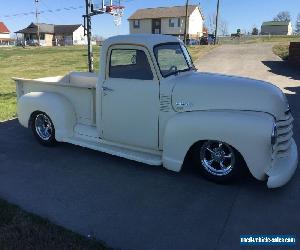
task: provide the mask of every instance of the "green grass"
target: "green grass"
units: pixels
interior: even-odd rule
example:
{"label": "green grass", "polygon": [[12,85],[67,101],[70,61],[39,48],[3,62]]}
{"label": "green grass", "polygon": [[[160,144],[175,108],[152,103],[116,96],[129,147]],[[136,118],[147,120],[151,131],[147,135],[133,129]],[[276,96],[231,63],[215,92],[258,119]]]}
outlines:
{"label": "green grass", "polygon": [[109,249],[101,243],[96,241],[95,239],[90,239],[60,227],[52,224],[48,221],[32,214],[25,212],[18,207],[10,204],[4,201],[0,200],[0,249],[21,249],[25,250],[34,249],[101,249]]}
{"label": "green grass", "polygon": [[213,45],[194,45],[192,46],[188,46],[189,51],[194,62],[198,59],[202,57],[208,53],[213,49],[217,47]]}
{"label": "green grass", "polygon": [[300,37],[299,35],[297,36],[242,36],[241,38],[237,38],[233,39],[229,37],[221,38],[219,38],[219,44],[245,44],[262,43],[266,42],[283,43],[287,43],[295,41],[300,41]]}
{"label": "green grass", "polygon": [[[60,75],[64,75],[71,71],[87,71],[87,51],[86,47],[80,46],[72,46],[68,47],[50,47],[46,48],[26,47],[25,49],[21,47],[5,48],[0,48],[0,121],[2,121],[16,117],[16,100],[15,85],[13,80],[11,80],[12,77],[35,78]],[[212,46],[190,46],[189,49],[194,60],[195,60],[209,51],[214,47]],[[99,47],[93,47],[94,54],[95,70],[98,71],[99,67]]]}
{"label": "green grass", "polygon": [[[39,48],[29,47],[25,49],[21,47],[5,48],[0,48],[0,121],[16,117],[16,98],[14,81],[10,78],[12,77],[35,78],[49,76],[64,75],[71,71],[87,71],[87,66],[86,57],[87,52],[86,48],[82,46],[73,46],[71,47],[59,47]],[[95,65],[96,71],[99,67],[99,47],[94,47]]]}
{"label": "green grass", "polygon": [[283,60],[287,60],[289,55],[289,44],[278,44],[273,46],[273,53],[277,55],[283,59]]}

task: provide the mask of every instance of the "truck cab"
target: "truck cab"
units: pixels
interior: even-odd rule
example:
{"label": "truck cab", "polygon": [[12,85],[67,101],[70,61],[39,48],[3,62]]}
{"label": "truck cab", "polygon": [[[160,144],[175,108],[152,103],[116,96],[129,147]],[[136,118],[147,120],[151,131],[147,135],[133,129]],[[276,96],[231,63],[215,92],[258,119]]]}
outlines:
{"label": "truck cab", "polygon": [[268,181],[268,187],[278,187],[284,185],[292,176],[297,166],[297,148],[292,136],[292,117],[286,98],[280,89],[271,84],[252,79],[197,72],[187,49],[181,41],[174,37],[161,35],[126,35],[109,38],[103,44],[101,50],[99,75],[92,73],[72,72],[65,76],[50,77],[35,79],[25,79],[15,78],[17,88],[18,106],[18,118],[22,126],[31,128],[38,141],[45,145],[54,145],[57,141],[66,142],[152,165],[162,165],[171,171],[180,171],[187,155],[191,153],[194,163],[204,177],[217,182],[227,182],[241,175],[243,168],[247,167],[255,178]]}

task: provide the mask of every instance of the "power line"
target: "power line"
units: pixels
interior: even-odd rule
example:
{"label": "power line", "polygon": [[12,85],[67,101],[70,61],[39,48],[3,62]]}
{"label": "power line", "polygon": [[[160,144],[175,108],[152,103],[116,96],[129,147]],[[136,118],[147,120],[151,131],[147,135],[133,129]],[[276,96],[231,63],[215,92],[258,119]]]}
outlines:
{"label": "power line", "polygon": [[[46,1],[41,0],[40,3],[44,6],[46,6],[44,7],[50,10],[53,8],[51,7],[50,7],[44,2]],[[56,17],[62,21],[63,21],[63,20],[60,15],[57,14],[57,12],[51,12],[56,15],[54,16]],[[43,16],[43,18],[47,18],[45,19],[49,20],[47,17]]]}
{"label": "power line", "polygon": [[[72,11],[81,9],[85,8],[82,6],[73,7],[75,6],[69,6],[71,7],[67,7],[55,9],[47,9],[39,11],[39,14],[52,13],[64,11]],[[33,11],[30,12],[18,13],[15,14],[5,15],[0,16],[0,18],[10,18],[22,16],[34,15],[37,13]]]}

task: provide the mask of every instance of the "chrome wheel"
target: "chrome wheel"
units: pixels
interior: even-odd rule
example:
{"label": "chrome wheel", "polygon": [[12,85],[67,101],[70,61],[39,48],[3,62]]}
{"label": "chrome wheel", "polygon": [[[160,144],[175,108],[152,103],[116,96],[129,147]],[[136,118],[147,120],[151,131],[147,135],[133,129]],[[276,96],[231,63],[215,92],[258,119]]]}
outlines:
{"label": "chrome wheel", "polygon": [[200,153],[200,158],[202,166],[211,174],[217,176],[223,176],[227,175],[232,171],[235,164],[235,156],[233,148],[227,144],[222,142],[216,141],[207,141],[201,146]]}
{"label": "chrome wheel", "polygon": [[51,138],[53,131],[53,126],[51,120],[44,114],[38,114],[35,118],[35,130],[37,134],[42,140],[47,141]]}

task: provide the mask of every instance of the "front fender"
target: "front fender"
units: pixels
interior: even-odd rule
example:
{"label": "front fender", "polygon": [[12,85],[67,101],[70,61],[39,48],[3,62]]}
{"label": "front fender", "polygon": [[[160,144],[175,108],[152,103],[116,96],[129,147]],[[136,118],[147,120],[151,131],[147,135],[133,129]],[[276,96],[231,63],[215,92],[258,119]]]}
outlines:
{"label": "front fender", "polygon": [[73,137],[74,127],[76,123],[76,116],[74,108],[70,101],[62,95],[56,93],[48,92],[30,92],[20,97],[18,101],[18,105],[17,109],[18,117],[20,124],[25,127],[29,127],[30,119],[32,114],[37,111],[41,111],[47,114],[51,119],[54,125],[55,129],[55,136],[57,141],[63,141],[63,137]]}
{"label": "front fender", "polygon": [[265,113],[246,111],[197,111],[181,113],[176,115],[169,120],[166,126],[163,141],[163,163],[165,168],[175,171],[180,171],[185,157],[189,149],[198,141],[215,140],[226,142],[240,152],[253,176],[261,180],[265,179],[265,170],[271,166],[271,156],[272,152],[271,143],[271,136],[274,119],[271,115]]}

